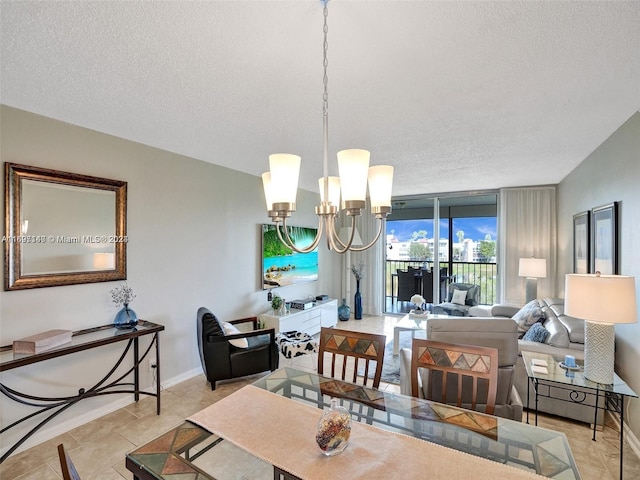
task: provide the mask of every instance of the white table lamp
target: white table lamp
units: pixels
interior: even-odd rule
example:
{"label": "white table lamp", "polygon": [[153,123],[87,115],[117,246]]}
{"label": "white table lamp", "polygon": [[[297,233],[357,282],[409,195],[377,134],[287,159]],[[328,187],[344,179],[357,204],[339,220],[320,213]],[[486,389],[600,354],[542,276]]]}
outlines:
{"label": "white table lamp", "polygon": [[584,376],[591,381],[608,385],[613,383],[614,373],[615,334],[614,323],[635,323],[637,319],[637,311],[635,281],[634,277],[615,275],[605,275],[597,274],[566,274],[564,314],[585,320],[585,349]]}
{"label": "white table lamp", "polygon": [[526,304],[537,298],[537,278],[546,278],[547,274],[546,259],[530,257],[532,258],[520,258],[519,263],[519,276],[526,277]]}

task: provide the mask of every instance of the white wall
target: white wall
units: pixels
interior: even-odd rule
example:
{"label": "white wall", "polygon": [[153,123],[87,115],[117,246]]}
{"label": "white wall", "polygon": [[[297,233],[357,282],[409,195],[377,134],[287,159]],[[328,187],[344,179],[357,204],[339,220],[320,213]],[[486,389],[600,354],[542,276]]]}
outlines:
{"label": "white wall", "polygon": [[[166,329],[161,336],[161,360],[163,383],[177,381],[198,371],[200,366],[196,340],[196,310],[205,305],[222,318],[239,318],[268,310],[267,293],[261,290],[260,225],[267,222],[260,178],[10,108],[1,106],[1,161],[24,164],[120,180],[128,181],[128,283],[138,294],[131,307],[144,319],[164,325]],[[117,310],[111,302],[109,291],[119,283],[110,282],[6,292],[0,292],[0,345],[6,345],[19,338],[55,328],[76,330],[111,323]],[[90,387],[99,374],[107,372],[125,344],[121,343],[1,373],[2,383],[40,395],[74,395],[79,387]],[[278,289],[282,296],[291,299],[324,293],[337,298],[340,294],[340,257],[320,247],[320,273],[318,282]],[[42,440],[132,400],[132,396],[113,395],[81,402],[55,420],[35,441]],[[295,225],[316,226],[317,220],[312,208],[319,202],[316,194],[298,192],[298,211],[294,216]],[[0,399],[2,427],[34,409],[20,406],[4,397]],[[1,446],[3,452],[18,438],[15,433],[2,434]],[[151,375],[145,371],[142,380],[144,387],[151,387]]]}
{"label": "white wall", "polygon": [[[574,214],[616,201],[620,202],[619,219],[619,256],[620,274],[636,276],[637,297],[640,304],[640,111],[634,115],[560,183],[558,190],[558,279],[559,296],[564,296],[564,275],[573,270],[573,229],[572,218]],[[640,323],[616,326],[616,371],[636,392],[640,393],[640,371],[637,367],[640,363]],[[640,438],[640,400],[634,399],[629,402],[628,416],[625,418],[636,436]]]}

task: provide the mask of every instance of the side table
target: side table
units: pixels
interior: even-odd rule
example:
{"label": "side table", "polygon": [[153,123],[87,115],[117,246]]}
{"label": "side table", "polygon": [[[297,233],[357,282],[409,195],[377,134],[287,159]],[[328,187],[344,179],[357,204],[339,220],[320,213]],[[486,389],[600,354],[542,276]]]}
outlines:
{"label": "side table", "polygon": [[[535,423],[537,427],[538,407],[538,400],[540,396],[581,404],[592,405],[594,409],[593,435],[592,440],[596,442],[596,427],[598,410],[610,411],[620,414],[620,456],[619,479],[623,478],[624,415],[624,397],[639,397],[618,375],[614,374],[614,380],[612,384],[607,385],[594,382],[584,377],[583,365],[579,362],[575,370],[565,369],[559,365],[565,360],[563,356],[545,354],[536,352],[522,351],[522,356],[528,378],[532,385],[535,393],[534,398]],[[553,395],[554,389],[569,390],[569,400],[564,399]],[[528,389],[527,394],[527,423],[529,423],[530,395]],[[534,368],[534,363],[538,365],[539,368]],[[580,387],[579,391],[576,387]]]}
{"label": "side table", "polygon": [[449,315],[435,314],[430,314],[427,315],[407,314],[400,319],[394,326],[393,355],[396,356],[399,354],[399,337],[401,331],[410,331],[412,338],[415,336],[415,332],[422,330],[426,331],[426,325],[429,318],[447,318]]}
{"label": "side table", "polygon": [[[39,415],[44,415],[43,419],[32,428],[4,453],[0,459],[0,464],[38,430],[58,415],[83,399],[117,393],[132,393],[137,403],[141,395],[156,397],[156,413],[160,415],[160,365],[159,334],[165,327],[142,319],[135,328],[120,331],[110,324],[73,332],[71,342],[34,354],[18,354],[13,352],[12,345],[0,347],[0,372],[6,371],[114,343],[126,342],[122,353],[108,373],[104,377],[96,379],[95,385],[78,388],[78,393],[62,397],[42,397],[18,391],[8,386],[4,381],[0,380],[0,392],[13,401],[36,408],[35,412],[26,415],[0,430],[1,434],[22,423]],[[154,393],[140,390],[139,367],[155,345],[156,364],[156,389]],[[132,365],[123,373],[117,370],[132,350]],[[150,334],[151,339],[147,348],[140,355],[139,338]],[[133,374],[132,382],[126,378]]]}

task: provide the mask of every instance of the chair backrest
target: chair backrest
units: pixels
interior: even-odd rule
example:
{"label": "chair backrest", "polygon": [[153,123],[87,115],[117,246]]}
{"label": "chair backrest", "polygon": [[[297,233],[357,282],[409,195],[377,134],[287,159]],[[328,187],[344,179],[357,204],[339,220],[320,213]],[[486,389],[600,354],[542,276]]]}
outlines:
{"label": "chair backrest", "polygon": [[411,269],[413,270],[407,271],[397,270],[398,280],[398,301],[409,301],[412,296],[416,294],[421,294],[419,282],[420,278],[417,275],[419,271]]}
{"label": "chair backrest", "polygon": [[59,444],[57,448],[62,472],[63,480],[81,480],[81,479],[70,457],[64,448],[64,444]]}
{"label": "chair backrest", "polygon": [[422,282],[422,289],[421,294],[425,300],[426,303],[433,303],[433,272],[423,269],[421,278]]}
{"label": "chair backrest", "polygon": [[[325,353],[329,354],[331,359],[331,377],[356,383],[360,365],[364,362],[364,370],[360,370],[364,385],[368,385],[371,362],[375,360],[375,368],[372,385],[375,389],[379,386],[382,370],[386,339],[386,335],[373,334],[332,328],[322,327],[320,334],[320,342],[318,356],[318,374],[324,375],[324,367]],[[336,366],[341,371],[336,376]],[[349,362],[349,357],[354,360]],[[350,380],[346,377],[350,375]]]}
{"label": "chair backrest", "polygon": [[[440,342],[430,340],[414,339],[412,345],[411,378],[411,390],[413,396],[419,397],[418,373],[420,368],[429,369],[426,397],[431,400],[448,404],[454,404],[460,407],[470,405],[470,409],[475,410],[478,403],[485,404],[485,413],[493,414],[495,409],[498,381],[498,349]],[[456,396],[455,401],[451,398],[453,392]]]}

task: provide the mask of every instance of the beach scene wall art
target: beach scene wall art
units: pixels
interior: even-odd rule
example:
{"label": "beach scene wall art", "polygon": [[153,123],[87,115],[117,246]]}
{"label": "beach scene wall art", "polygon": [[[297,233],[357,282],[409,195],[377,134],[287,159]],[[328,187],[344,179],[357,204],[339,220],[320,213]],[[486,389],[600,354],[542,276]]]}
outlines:
{"label": "beach scene wall art", "polygon": [[[275,224],[262,224],[262,272],[263,290],[284,286],[304,283],[318,280],[318,248],[306,254],[298,253],[287,247],[279,240]],[[317,233],[317,228],[288,226],[289,235],[297,247],[304,248],[311,245]]]}

